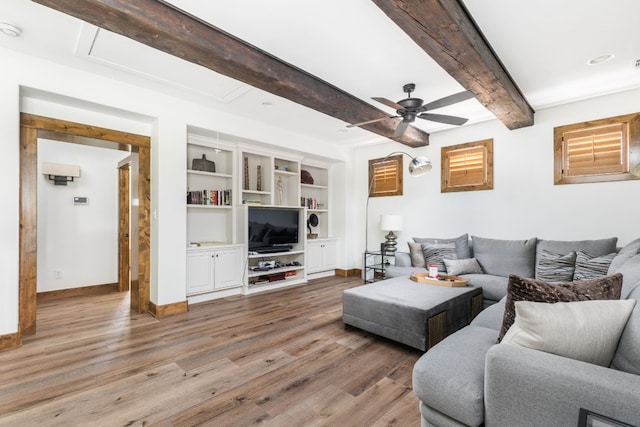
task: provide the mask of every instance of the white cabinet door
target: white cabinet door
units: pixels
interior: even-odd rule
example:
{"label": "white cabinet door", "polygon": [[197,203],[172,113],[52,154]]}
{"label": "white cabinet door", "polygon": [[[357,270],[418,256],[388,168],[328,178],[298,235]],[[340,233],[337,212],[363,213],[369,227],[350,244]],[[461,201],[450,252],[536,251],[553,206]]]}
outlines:
{"label": "white cabinet door", "polygon": [[214,262],[213,253],[210,251],[193,251],[187,253],[187,295],[188,295],[212,291],[214,290],[213,279]]}
{"label": "white cabinet door", "polygon": [[215,289],[222,289],[241,285],[242,253],[241,248],[237,247],[238,248],[231,248],[216,250],[215,253]]}
{"label": "white cabinet door", "polygon": [[310,242],[310,240],[307,244],[307,257],[306,261],[307,265],[307,273],[313,273],[323,271],[323,251],[322,242]]}
{"label": "white cabinet door", "polygon": [[322,271],[332,270],[336,268],[336,264],[337,254],[336,255],[337,248],[337,244],[336,240],[327,240],[323,245],[323,258]]}
{"label": "white cabinet door", "polygon": [[337,243],[335,239],[319,239],[313,242],[309,241],[307,244],[307,273],[315,273],[335,269],[336,261],[336,255]]}

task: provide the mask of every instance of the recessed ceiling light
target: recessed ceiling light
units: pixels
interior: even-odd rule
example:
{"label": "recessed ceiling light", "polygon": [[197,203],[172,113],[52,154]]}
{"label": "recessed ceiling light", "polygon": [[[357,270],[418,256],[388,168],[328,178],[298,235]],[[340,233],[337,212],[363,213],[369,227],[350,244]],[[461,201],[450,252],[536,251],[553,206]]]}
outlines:
{"label": "recessed ceiling light", "polygon": [[275,105],[271,102],[267,101],[261,103],[262,106],[265,107],[270,108],[268,107],[272,107]]}
{"label": "recessed ceiling light", "polygon": [[14,37],[18,37],[22,34],[22,29],[19,27],[10,23],[4,22],[0,22],[0,32],[8,36]]}
{"label": "recessed ceiling light", "polygon": [[606,54],[608,55],[603,55],[593,58],[588,61],[587,62],[588,65],[598,65],[609,61],[613,59],[615,56],[614,54]]}

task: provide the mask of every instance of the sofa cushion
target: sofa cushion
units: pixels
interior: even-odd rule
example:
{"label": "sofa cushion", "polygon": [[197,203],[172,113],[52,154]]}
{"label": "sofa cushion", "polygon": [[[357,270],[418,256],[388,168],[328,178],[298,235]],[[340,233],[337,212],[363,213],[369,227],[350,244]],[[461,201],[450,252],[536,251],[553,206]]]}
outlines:
{"label": "sofa cushion", "polygon": [[[620,339],[616,352],[612,362],[611,367],[615,369],[637,375],[640,375],[640,303],[637,303],[628,321]],[[630,292],[629,297],[637,301],[640,300],[640,284]]]}
{"label": "sofa cushion", "polygon": [[570,252],[567,254],[559,254],[545,250],[542,250],[537,264],[535,277],[539,280],[550,282],[563,282],[572,281],[574,276],[576,256],[576,252]]}
{"label": "sofa cushion", "polygon": [[515,301],[516,316],[514,322],[502,339],[501,344],[517,345],[602,366],[608,367],[613,359],[620,337],[636,302],[635,300],[602,300],[596,301],[558,302],[553,304],[525,301]]}
{"label": "sofa cushion", "polygon": [[446,272],[446,267],[443,260],[446,259],[457,259],[455,244],[453,241],[448,243],[425,243],[421,244],[424,258],[428,268],[431,265],[436,265],[439,272]]}
{"label": "sofa cushion", "polygon": [[607,275],[608,270],[610,265],[617,254],[615,252],[606,255],[596,256],[591,255],[582,251],[577,251],[576,255],[575,270],[573,280],[583,280]]}
{"label": "sofa cushion", "polygon": [[472,236],[474,252],[474,256],[478,261],[485,273],[494,275],[507,277],[511,274],[516,274],[525,277],[534,277],[534,272],[535,252],[537,239],[533,238],[526,240],[505,240],[491,239],[474,236]]}
{"label": "sofa cushion", "polygon": [[553,303],[589,300],[620,299],[622,284],[622,275],[618,273],[613,275],[587,280],[553,284],[534,279],[526,278],[510,274],[507,289],[507,295],[502,326],[498,340],[499,343],[513,323],[515,318],[515,301],[527,301]]}
{"label": "sofa cushion", "polygon": [[471,325],[483,327],[493,329],[499,332],[501,328],[503,320],[506,296],[496,303],[488,307],[483,310],[472,320]]}
{"label": "sofa cushion", "polygon": [[409,253],[412,267],[419,267],[426,268],[426,264],[421,243],[407,242],[409,247]]}
{"label": "sofa cushion", "polygon": [[506,295],[507,289],[508,278],[506,277],[489,274],[466,274],[461,276],[462,277],[468,280],[468,284],[477,287],[481,287],[483,291],[483,297],[485,300],[498,301]]}
{"label": "sofa cushion", "polygon": [[471,258],[471,253],[469,245],[469,238],[467,233],[455,238],[425,238],[415,237],[413,238],[414,242],[419,243],[447,243],[454,242],[456,247],[456,254],[459,259]]}
{"label": "sofa cushion", "polygon": [[483,272],[480,266],[475,258],[470,258],[466,259],[443,259],[446,269],[447,274],[457,276],[465,274],[482,274]]}
{"label": "sofa cushion", "polygon": [[630,253],[635,254],[640,253],[640,238],[637,238],[627,244],[619,250],[619,253]]}
{"label": "sofa cushion", "polygon": [[631,291],[638,285],[640,285],[640,253],[631,257],[616,269],[609,268],[609,275],[616,273],[621,273],[623,276],[623,285],[621,293],[621,298],[628,298]]}
{"label": "sofa cushion", "polygon": [[433,347],[418,360],[414,366],[413,373],[413,389],[420,400],[427,403],[430,407],[467,426],[478,426],[484,424],[484,374],[485,356],[487,352],[495,343],[497,334],[496,330],[475,326],[467,326],[448,337]]}
{"label": "sofa cushion", "polygon": [[542,250],[562,254],[566,254],[572,251],[582,251],[590,254],[594,256],[599,256],[608,254],[616,251],[617,237],[616,237],[602,239],[567,241],[561,241],[538,239],[536,253],[536,265],[538,264],[539,256]]}

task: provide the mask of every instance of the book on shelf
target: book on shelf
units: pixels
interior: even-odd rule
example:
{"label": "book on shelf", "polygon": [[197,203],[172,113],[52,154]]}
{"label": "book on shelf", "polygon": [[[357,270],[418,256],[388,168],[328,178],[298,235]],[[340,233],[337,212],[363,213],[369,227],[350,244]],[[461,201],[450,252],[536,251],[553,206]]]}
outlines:
{"label": "book on shelf", "polygon": [[187,191],[187,204],[196,205],[228,206],[232,206],[231,190],[196,190],[194,191]]}
{"label": "book on shelf", "polygon": [[318,203],[316,198],[309,198],[301,197],[301,205],[302,207],[306,207],[308,209],[318,209],[319,204]]}
{"label": "book on shelf", "polygon": [[262,204],[260,200],[246,200],[246,199],[242,201],[243,204],[250,205],[260,205]]}

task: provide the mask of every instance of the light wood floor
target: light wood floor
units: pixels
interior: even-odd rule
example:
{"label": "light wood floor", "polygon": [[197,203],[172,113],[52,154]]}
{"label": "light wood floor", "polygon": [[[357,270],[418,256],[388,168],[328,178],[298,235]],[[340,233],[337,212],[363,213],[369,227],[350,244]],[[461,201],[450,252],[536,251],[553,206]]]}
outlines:
{"label": "light wood floor", "polygon": [[25,339],[22,348],[0,353],[0,426],[186,426],[201,425],[224,426],[419,426],[418,399],[411,389],[411,370],[421,352],[355,329],[345,330],[342,323],[342,290],[361,284],[360,279],[332,278],[314,280],[307,285],[249,296],[238,296],[191,306],[188,313],[161,319],[130,313],[127,293],[80,297],[38,303],[37,335]]}

